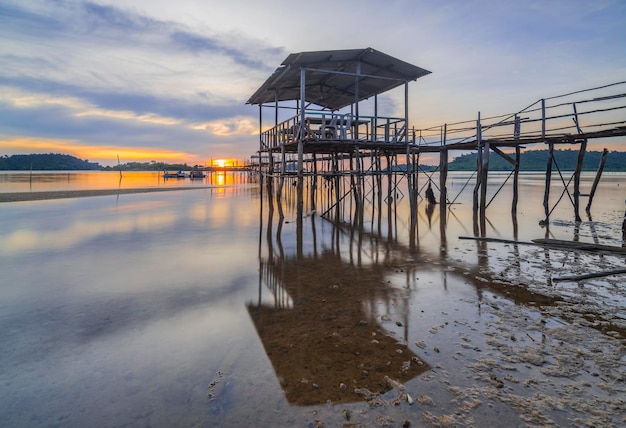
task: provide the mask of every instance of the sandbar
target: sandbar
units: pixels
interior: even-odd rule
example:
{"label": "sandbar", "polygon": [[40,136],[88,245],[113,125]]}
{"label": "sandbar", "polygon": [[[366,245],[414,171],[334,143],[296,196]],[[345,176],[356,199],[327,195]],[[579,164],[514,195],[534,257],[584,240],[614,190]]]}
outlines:
{"label": "sandbar", "polygon": [[183,190],[206,189],[212,188],[209,186],[202,186],[200,187],[181,187],[159,188],[139,188],[117,189],[102,189],[80,190],[47,191],[27,192],[22,192],[0,193],[0,202],[15,202],[32,201],[56,199],[113,195],[156,192]]}

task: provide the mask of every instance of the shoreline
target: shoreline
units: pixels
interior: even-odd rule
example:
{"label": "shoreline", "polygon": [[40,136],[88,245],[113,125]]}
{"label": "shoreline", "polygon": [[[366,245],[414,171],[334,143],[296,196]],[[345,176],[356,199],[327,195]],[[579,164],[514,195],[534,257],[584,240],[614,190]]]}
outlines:
{"label": "shoreline", "polygon": [[156,192],[202,189],[209,189],[213,186],[204,186],[200,187],[183,187],[161,188],[140,188],[118,189],[103,189],[81,190],[44,191],[24,192],[0,193],[0,203],[35,201],[57,199],[75,198],[80,197],[105,196],[125,194],[147,193]]}

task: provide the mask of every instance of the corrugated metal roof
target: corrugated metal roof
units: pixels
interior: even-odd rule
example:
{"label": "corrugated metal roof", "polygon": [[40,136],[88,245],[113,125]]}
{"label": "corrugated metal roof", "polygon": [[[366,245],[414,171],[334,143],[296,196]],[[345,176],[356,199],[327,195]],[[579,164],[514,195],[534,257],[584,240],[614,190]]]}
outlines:
{"label": "corrugated metal roof", "polygon": [[281,65],[249,99],[247,104],[261,104],[300,99],[300,70],[306,67],[305,92],[305,100],[329,110],[337,110],[355,102],[356,80],[354,74],[358,72],[360,76],[358,82],[359,101],[387,91],[431,73],[429,71],[400,60],[371,48],[359,49],[306,52],[290,54]]}

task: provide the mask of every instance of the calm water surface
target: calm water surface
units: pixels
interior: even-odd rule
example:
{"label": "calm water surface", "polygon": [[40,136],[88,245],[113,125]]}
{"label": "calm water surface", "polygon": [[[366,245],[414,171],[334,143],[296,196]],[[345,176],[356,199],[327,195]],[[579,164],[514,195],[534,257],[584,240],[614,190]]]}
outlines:
{"label": "calm water surface", "polygon": [[162,171],[125,171],[120,175],[119,171],[35,171],[31,172],[13,171],[0,171],[0,193],[21,192],[32,192],[70,190],[115,189],[150,188],[195,187],[214,186],[228,186],[246,181],[245,174],[238,172],[227,172],[223,171],[207,173],[205,178],[192,179],[186,178],[164,178]]}
{"label": "calm water surface", "polygon": [[[533,246],[461,240],[459,236],[473,236],[470,184],[448,212],[445,229],[440,227],[439,207],[432,211],[420,202],[415,239],[411,242],[410,213],[403,187],[381,215],[366,215],[360,227],[348,218],[336,223],[322,218],[323,200],[315,213],[306,202],[307,215],[299,229],[289,192],[279,206],[258,184],[224,180],[200,183],[210,189],[1,204],[0,209],[0,404],[0,426],[351,426],[508,426],[618,426],[626,422],[626,355],[623,338],[626,320],[624,275],[579,282],[555,282],[559,276],[625,267],[623,255],[574,253]],[[525,174],[522,181],[516,233],[510,213],[511,187],[505,185],[488,209],[487,236],[524,241],[545,237],[621,246],[625,174],[605,174],[593,205],[592,218],[576,225],[567,195],[554,211],[548,230],[537,223],[543,218],[543,175]],[[120,174],[74,173],[66,180],[71,189],[116,188]],[[121,186],[140,187],[171,185],[152,173],[124,175]],[[32,191],[64,189],[66,178],[32,181]],[[455,198],[470,176],[452,174],[447,191]],[[4,176],[2,191],[24,191],[24,176],[9,180]],[[506,176],[489,178],[492,195]],[[592,174],[583,180],[587,192],[593,179]],[[196,185],[187,179],[176,185]],[[554,201],[561,193],[554,187]]]}

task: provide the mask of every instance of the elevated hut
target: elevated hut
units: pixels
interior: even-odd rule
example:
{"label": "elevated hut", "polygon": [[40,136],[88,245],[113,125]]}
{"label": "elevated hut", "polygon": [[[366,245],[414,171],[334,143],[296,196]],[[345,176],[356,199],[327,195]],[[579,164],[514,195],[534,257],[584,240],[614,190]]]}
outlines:
{"label": "elevated hut", "polygon": [[[305,52],[290,54],[281,65],[249,99],[248,104],[259,105],[260,129],[259,149],[260,155],[269,154],[269,170],[274,171],[274,154],[280,153],[281,172],[286,173],[286,153],[297,153],[297,172],[302,175],[305,155],[312,155],[314,161],[317,154],[340,156],[345,155],[358,155],[360,151],[381,150],[402,154],[407,148],[410,140],[408,106],[408,83],[426,75],[429,71],[370,48],[358,49]],[[404,114],[399,117],[379,116],[378,111],[378,95],[404,85]],[[374,114],[365,115],[359,110],[360,103],[374,97]],[[264,108],[271,110],[270,126],[264,125]]]}

